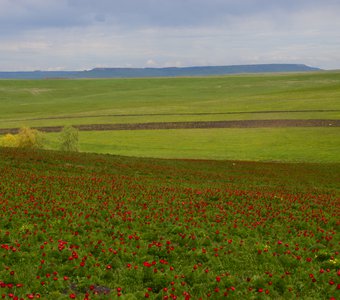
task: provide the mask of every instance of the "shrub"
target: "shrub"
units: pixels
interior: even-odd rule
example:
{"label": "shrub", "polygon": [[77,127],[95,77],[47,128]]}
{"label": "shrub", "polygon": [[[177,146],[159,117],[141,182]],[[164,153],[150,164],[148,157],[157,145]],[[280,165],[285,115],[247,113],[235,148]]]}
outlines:
{"label": "shrub", "polygon": [[19,130],[19,132],[16,137],[17,141],[17,146],[21,148],[43,148],[43,137],[42,133],[35,129],[32,129],[28,127],[24,127]]}
{"label": "shrub", "polygon": [[14,134],[7,134],[1,138],[0,143],[1,146],[6,147],[10,147],[31,148],[43,148],[43,137],[42,133],[35,129],[33,129],[26,127],[24,127],[20,129],[18,134],[12,135]]}
{"label": "shrub", "polygon": [[60,150],[63,151],[79,151],[79,137],[78,130],[72,126],[65,126],[62,131],[60,137]]}
{"label": "shrub", "polygon": [[6,135],[2,137],[0,141],[0,145],[4,147],[16,147],[18,146],[18,142],[17,135],[10,134],[6,134]]}

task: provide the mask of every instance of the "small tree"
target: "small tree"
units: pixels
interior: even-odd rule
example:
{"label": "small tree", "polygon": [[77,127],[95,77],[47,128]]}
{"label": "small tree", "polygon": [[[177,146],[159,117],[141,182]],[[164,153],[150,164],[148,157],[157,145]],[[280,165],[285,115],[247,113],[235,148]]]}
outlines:
{"label": "small tree", "polygon": [[62,131],[60,137],[60,150],[63,151],[79,151],[79,137],[78,130],[72,126],[65,126]]}
{"label": "small tree", "polygon": [[24,127],[19,130],[19,132],[16,136],[17,142],[17,146],[23,148],[42,148],[43,146],[43,137],[42,133],[35,129],[32,129],[28,127]]}
{"label": "small tree", "polygon": [[6,135],[2,137],[0,141],[0,145],[4,147],[17,147],[18,145],[18,140],[17,135],[10,134],[6,134]]}

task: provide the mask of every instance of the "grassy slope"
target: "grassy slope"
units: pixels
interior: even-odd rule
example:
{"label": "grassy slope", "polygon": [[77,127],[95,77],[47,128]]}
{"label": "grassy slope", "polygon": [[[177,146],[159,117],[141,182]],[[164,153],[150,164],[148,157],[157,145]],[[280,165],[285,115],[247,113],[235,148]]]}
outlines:
{"label": "grassy slope", "polygon": [[[46,80],[24,81],[6,80],[0,81],[0,95],[1,127],[15,127],[19,124],[29,126],[66,124],[65,120],[24,121],[23,119],[59,116],[80,116],[118,114],[193,113],[210,113],[275,110],[340,110],[340,72],[321,72],[317,73],[254,75],[245,75],[218,77],[194,78],[117,79],[87,80]],[[112,117],[104,117],[73,119],[66,121],[72,124],[86,123],[121,122],[139,122],[183,120],[246,119],[255,117],[247,114],[233,115],[201,116],[192,117],[184,116],[155,117],[151,116],[122,118]],[[340,118],[340,112],[325,112],[319,113],[264,114],[257,114],[256,119],[269,118],[321,118],[325,119]]]}
{"label": "grassy slope", "polygon": [[[340,155],[338,150],[340,146],[339,128],[261,128],[259,129],[212,129],[158,130],[91,132],[80,132],[80,150],[87,152],[108,153],[122,155],[150,157],[175,158],[229,159],[234,160],[274,161],[317,162],[340,162]],[[48,148],[58,149],[58,134],[47,134]]]}
{"label": "grassy slope", "polygon": [[[48,80],[22,81],[6,80],[0,81],[0,127],[40,126],[97,123],[119,123],[208,120],[277,119],[340,119],[340,111],[328,112],[257,113],[241,114],[229,113],[277,110],[340,110],[340,72],[316,72],[318,73],[248,75],[196,78],[113,79],[91,80]],[[138,156],[166,157],[179,158],[186,157],[224,159],[302,161],[339,162],[340,156],[337,150],[340,146],[338,128],[291,128],[277,129],[228,129],[159,131],[80,133],[81,151],[89,151]],[[122,114],[160,114],[168,114],[219,113],[215,115],[171,115],[167,116],[89,117],[95,115]],[[56,134],[46,135],[51,149],[57,148]],[[26,120],[32,118],[47,118],[56,116],[72,116],[72,119]]]}

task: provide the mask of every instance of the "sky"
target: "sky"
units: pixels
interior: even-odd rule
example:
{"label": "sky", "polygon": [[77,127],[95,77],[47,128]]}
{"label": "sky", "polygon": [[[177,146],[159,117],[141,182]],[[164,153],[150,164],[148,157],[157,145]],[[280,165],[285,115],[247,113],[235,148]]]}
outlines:
{"label": "sky", "polygon": [[0,0],[0,71],[65,70],[87,70],[97,67],[173,67],[278,63],[297,63],[325,69],[340,69],[340,0]]}

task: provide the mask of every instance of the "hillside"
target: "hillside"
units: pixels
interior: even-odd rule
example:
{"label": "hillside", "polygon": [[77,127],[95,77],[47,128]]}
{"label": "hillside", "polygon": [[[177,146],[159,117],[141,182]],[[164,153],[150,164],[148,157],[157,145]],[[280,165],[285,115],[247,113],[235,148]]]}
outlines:
{"label": "hillside", "polygon": [[255,65],[242,65],[220,66],[201,66],[189,67],[147,68],[97,68],[87,71],[44,71],[22,72],[0,72],[0,78],[15,79],[35,79],[58,78],[127,78],[150,77],[167,77],[190,76],[206,76],[231,74],[252,73],[265,73],[288,72],[296,72],[319,71],[319,68],[310,67],[302,64],[257,64]]}
{"label": "hillside", "polygon": [[[56,131],[66,125],[72,125],[79,128],[80,151],[106,153],[134,156],[173,158],[228,159],[266,161],[340,162],[339,150],[340,140],[339,130],[340,110],[340,72],[302,72],[253,75],[255,74],[196,77],[70,80],[66,79],[32,80],[0,80],[0,127],[2,134],[17,132],[17,128],[25,126],[38,128],[45,131]],[[58,133],[46,133],[46,149],[58,149]]]}

